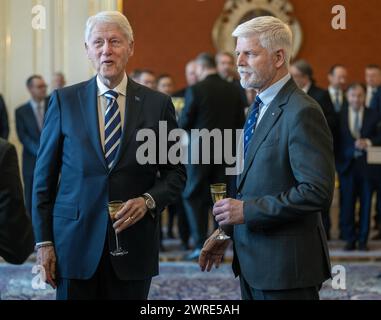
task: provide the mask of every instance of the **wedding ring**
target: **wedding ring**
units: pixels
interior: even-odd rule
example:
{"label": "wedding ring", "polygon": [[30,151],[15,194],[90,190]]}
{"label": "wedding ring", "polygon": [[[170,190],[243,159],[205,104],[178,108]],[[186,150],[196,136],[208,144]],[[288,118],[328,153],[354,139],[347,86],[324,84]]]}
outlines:
{"label": "wedding ring", "polygon": [[133,218],[132,217],[128,217],[124,222],[125,223],[129,222],[129,220],[133,220]]}

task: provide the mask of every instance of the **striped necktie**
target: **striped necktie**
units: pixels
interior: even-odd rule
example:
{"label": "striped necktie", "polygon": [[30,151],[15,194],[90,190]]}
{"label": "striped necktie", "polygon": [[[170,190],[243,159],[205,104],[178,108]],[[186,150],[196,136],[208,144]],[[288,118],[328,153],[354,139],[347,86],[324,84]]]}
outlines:
{"label": "striped necktie", "polygon": [[118,149],[120,143],[120,139],[122,131],[121,126],[121,117],[119,107],[117,102],[118,94],[117,92],[110,90],[104,94],[107,100],[107,106],[105,114],[105,143],[104,147],[105,153],[105,158],[109,169],[111,169],[113,165]]}
{"label": "striped necktie", "polygon": [[248,119],[245,125],[244,130],[244,157],[246,157],[246,153],[251,139],[254,133],[259,115],[260,107],[262,103],[262,102],[258,95],[257,95],[255,99],[255,101]]}

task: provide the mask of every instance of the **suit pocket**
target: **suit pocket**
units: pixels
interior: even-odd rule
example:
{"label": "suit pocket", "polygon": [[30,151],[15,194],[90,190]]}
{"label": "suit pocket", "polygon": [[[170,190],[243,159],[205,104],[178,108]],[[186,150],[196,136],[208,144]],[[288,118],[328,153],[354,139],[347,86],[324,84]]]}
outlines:
{"label": "suit pocket", "polygon": [[54,217],[66,218],[67,219],[73,220],[77,220],[79,215],[79,212],[77,206],[66,204],[56,203],[54,207],[53,214]]}

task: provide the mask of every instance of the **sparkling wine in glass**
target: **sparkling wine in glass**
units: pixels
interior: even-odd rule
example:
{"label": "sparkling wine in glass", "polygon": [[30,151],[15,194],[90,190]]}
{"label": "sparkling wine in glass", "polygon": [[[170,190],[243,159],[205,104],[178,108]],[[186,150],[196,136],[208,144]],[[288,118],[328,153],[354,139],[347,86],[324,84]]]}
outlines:
{"label": "sparkling wine in glass", "polygon": [[[226,184],[224,183],[215,183],[217,184],[212,184],[210,187],[213,203],[215,203],[220,200],[224,199],[226,196]],[[220,226],[219,227],[219,232],[215,239],[218,240],[226,240],[231,238],[227,235],[226,234]]]}
{"label": "sparkling wine in glass", "polygon": [[[112,221],[114,222],[116,220],[115,217],[116,213],[121,209],[123,205],[123,201],[118,200],[116,201],[112,201],[108,203],[108,209],[111,220]],[[128,251],[123,249],[119,244],[118,234],[117,234],[115,230],[116,245],[116,249],[115,250],[110,252],[111,255],[114,256],[122,256],[128,253]]]}

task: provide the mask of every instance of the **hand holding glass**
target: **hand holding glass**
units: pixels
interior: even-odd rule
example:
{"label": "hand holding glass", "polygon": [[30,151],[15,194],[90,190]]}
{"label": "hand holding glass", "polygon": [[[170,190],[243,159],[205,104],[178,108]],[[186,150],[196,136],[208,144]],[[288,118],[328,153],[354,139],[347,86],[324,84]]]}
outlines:
{"label": "hand holding glass", "polygon": [[[226,184],[224,183],[219,183],[215,184],[212,184],[210,187],[213,203],[215,203],[220,200],[224,199],[226,196]],[[219,227],[219,232],[215,239],[218,240],[226,240],[231,238],[227,235],[226,234],[220,226]]]}
{"label": "hand holding glass", "polygon": [[[112,201],[108,203],[108,209],[111,220],[111,221],[115,221],[116,220],[115,217],[116,213],[123,207],[124,202],[119,200],[117,201]],[[115,230],[116,244],[116,248],[115,250],[110,252],[111,255],[116,256],[120,256],[124,255],[128,253],[128,251],[123,249],[119,244],[119,241],[117,232]]]}

